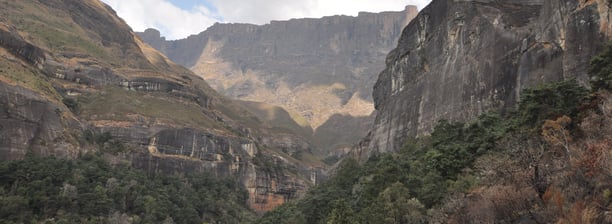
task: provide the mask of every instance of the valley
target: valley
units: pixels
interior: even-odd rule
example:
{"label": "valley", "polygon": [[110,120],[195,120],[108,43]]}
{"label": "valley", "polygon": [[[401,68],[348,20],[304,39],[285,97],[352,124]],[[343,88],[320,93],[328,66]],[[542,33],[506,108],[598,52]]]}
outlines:
{"label": "valley", "polygon": [[476,0],[456,1],[434,0],[419,12],[415,6],[407,6],[401,11],[274,21],[267,24],[219,23],[184,39],[168,41],[154,28],[136,34],[110,6],[98,0],[0,0],[0,223],[414,223],[612,223],[612,117],[611,113],[612,35],[611,6],[607,0],[518,0],[504,1]]}

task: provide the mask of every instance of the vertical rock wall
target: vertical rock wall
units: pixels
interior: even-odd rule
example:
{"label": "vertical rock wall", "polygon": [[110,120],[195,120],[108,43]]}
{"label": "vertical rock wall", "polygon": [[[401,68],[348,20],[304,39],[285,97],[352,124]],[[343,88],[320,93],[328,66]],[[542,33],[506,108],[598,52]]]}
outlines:
{"label": "vertical rock wall", "polygon": [[587,68],[589,60],[610,37],[610,9],[608,1],[540,0],[519,0],[507,1],[467,0],[459,1],[433,0],[404,30],[397,47],[387,57],[385,70],[380,74],[373,93],[377,115],[373,129],[357,148],[356,155],[365,158],[373,152],[385,152],[398,150],[407,138],[428,134],[440,119],[455,120],[467,120],[489,110],[504,111],[514,106],[522,89],[542,83],[573,78],[584,84],[588,83]]}

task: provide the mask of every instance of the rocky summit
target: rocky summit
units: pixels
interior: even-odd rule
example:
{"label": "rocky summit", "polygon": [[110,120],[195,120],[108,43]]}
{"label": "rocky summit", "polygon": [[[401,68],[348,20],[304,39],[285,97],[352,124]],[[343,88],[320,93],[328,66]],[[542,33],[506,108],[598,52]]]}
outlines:
{"label": "rocky summit", "polygon": [[152,174],[161,173],[172,174],[206,172],[218,177],[237,177],[248,191],[248,204],[256,212],[266,211],[302,194],[315,183],[323,165],[311,155],[312,146],[308,141],[291,130],[274,128],[266,125],[245,107],[217,93],[203,79],[187,69],[172,62],[160,53],[141,41],[110,7],[96,0],[46,0],[42,1],[0,1],[0,160],[20,160],[30,156],[51,156],[74,159],[91,152],[102,152],[115,164],[126,164],[146,171]]}
{"label": "rocky summit", "polygon": [[208,82],[217,91],[232,98],[281,106],[287,110],[298,124],[307,129],[312,129],[313,135],[308,136],[325,157],[328,150],[348,148],[365,135],[373,120],[373,104],[371,95],[376,76],[384,67],[384,56],[395,46],[403,28],[417,15],[416,6],[407,6],[404,11],[375,13],[362,12],[357,16],[331,16],[318,19],[294,19],[287,21],[274,21],[265,25],[237,24],[216,24],[199,34],[181,40],[167,41],[161,37],[158,31],[151,29],[139,34],[143,40],[166,55],[175,62],[189,68]]}

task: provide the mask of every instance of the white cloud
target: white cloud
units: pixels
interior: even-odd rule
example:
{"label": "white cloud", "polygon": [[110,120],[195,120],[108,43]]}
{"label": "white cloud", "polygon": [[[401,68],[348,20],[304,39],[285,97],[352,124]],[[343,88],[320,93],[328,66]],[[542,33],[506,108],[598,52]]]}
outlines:
{"label": "white cloud", "polygon": [[219,20],[213,19],[218,17],[204,7],[196,7],[189,11],[184,10],[177,7],[166,0],[101,0],[113,8],[117,13],[121,17],[128,23],[133,30],[138,31],[143,31],[148,28],[157,28],[167,39],[178,39],[186,37],[191,34],[196,34],[204,30]]}
{"label": "white cloud", "polygon": [[333,15],[350,15],[355,16],[361,11],[373,12],[390,11],[397,11],[401,10],[407,5],[417,5],[420,10],[427,5],[431,0],[303,0],[299,1],[281,0],[210,0],[224,19],[229,22],[237,22],[261,24],[267,23],[271,20],[285,20],[293,18],[302,18],[306,17],[315,18]]}
{"label": "white cloud", "polygon": [[293,18],[315,18],[333,15],[356,15],[361,11],[374,12],[402,10],[407,5],[417,5],[420,10],[432,0],[302,0],[298,1],[290,0],[208,0],[209,3],[215,7],[215,14],[201,5],[188,11],[179,8],[171,4],[171,0],[102,0],[115,9],[119,15],[136,31],[142,31],[147,28],[156,28],[169,39],[176,39],[183,38],[191,34],[197,34],[216,22],[246,23],[265,24],[272,20],[287,20]]}

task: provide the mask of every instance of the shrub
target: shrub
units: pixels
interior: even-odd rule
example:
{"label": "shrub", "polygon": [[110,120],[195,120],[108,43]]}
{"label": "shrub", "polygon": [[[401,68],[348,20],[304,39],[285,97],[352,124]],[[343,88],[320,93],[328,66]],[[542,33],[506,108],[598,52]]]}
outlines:
{"label": "shrub", "polygon": [[67,108],[71,110],[74,114],[78,114],[80,109],[80,107],[78,101],[72,98],[63,98],[62,101],[62,103],[66,105]]}
{"label": "shrub", "polygon": [[515,118],[519,126],[536,127],[540,127],[544,120],[549,119],[553,119],[565,115],[575,118],[578,114],[577,108],[587,95],[588,91],[574,80],[567,80],[559,82],[542,85],[532,89],[527,89],[523,91],[518,106],[518,112]]}
{"label": "shrub", "polygon": [[590,66],[588,71],[591,77],[591,84],[594,90],[601,89],[605,89],[612,90],[612,43],[607,44],[602,53],[592,58],[590,62]]}

